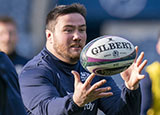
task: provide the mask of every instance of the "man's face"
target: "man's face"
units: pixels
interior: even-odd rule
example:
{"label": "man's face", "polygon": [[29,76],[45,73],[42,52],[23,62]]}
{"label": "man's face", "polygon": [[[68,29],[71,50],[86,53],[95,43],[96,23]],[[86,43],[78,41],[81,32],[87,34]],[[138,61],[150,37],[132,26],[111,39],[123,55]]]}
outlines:
{"label": "man's face", "polygon": [[11,53],[12,53],[15,48],[15,47],[17,40],[16,29],[15,25],[14,25],[10,23],[1,23],[0,21],[0,47],[1,51],[2,51],[9,55]]}
{"label": "man's face", "polygon": [[53,34],[53,54],[57,57],[63,61],[67,62],[73,64],[71,63],[76,63],[78,61],[80,54],[80,53],[86,42],[86,22],[83,16],[77,13],[70,13],[72,14],[63,15],[58,17],[56,21],[57,22],[55,26],[55,28]]}

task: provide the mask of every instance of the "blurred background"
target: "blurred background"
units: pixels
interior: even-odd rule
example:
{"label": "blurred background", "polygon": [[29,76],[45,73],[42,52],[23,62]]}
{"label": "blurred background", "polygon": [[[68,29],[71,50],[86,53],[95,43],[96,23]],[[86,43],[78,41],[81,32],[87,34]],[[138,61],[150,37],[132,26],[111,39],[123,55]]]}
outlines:
{"label": "blurred background", "polygon": [[144,51],[146,57],[150,63],[158,58],[156,54],[155,47],[155,43],[158,35],[160,31],[160,0],[95,0],[91,1],[87,0],[13,0],[0,0],[0,15],[6,15],[10,16],[14,18],[18,26],[19,37],[19,41],[17,46],[17,50],[19,54],[28,58],[31,58],[39,52],[43,48],[45,41],[45,21],[47,13],[54,7],[59,4],[70,4],[76,2],[83,4],[87,9],[87,28],[88,38],[87,42],[93,39],[102,35],[117,35],[125,38],[132,42],[135,46],[138,45],[140,51]]}
{"label": "blurred background", "polygon": [[[83,4],[87,9],[87,28],[88,38],[87,43],[93,39],[102,35],[117,35],[125,38],[132,42],[135,46],[139,46],[139,52],[144,50],[145,54],[145,58],[148,59],[148,64],[159,58],[156,52],[155,46],[158,35],[160,32],[160,0],[0,0],[0,15],[4,15],[10,16],[15,19],[18,26],[18,30],[19,40],[17,46],[17,50],[18,54],[26,57],[29,59],[38,53],[43,47],[45,43],[45,21],[47,13],[54,7],[59,4],[69,4],[77,2]],[[119,86],[124,82],[116,75],[112,77],[118,82]]]}

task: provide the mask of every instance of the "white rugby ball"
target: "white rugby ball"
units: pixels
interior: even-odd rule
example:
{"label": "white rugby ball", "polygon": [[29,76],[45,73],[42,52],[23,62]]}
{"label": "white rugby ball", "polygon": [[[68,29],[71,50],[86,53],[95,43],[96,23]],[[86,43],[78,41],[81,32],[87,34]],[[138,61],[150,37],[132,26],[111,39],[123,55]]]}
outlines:
{"label": "white rugby ball", "polygon": [[124,38],[117,36],[110,36],[106,35],[97,38],[89,42],[83,49],[80,56],[80,62],[84,69],[85,69],[91,73],[95,73],[96,75],[103,76],[108,76],[117,74],[125,70],[133,63],[136,56],[136,53],[134,45],[131,42]]}

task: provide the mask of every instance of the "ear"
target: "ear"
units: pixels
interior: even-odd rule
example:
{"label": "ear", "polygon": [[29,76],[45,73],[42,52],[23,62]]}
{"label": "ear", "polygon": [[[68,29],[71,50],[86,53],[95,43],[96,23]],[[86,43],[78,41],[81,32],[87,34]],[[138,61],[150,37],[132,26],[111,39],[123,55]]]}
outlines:
{"label": "ear", "polygon": [[46,38],[48,42],[52,43],[53,34],[50,30],[46,29]]}

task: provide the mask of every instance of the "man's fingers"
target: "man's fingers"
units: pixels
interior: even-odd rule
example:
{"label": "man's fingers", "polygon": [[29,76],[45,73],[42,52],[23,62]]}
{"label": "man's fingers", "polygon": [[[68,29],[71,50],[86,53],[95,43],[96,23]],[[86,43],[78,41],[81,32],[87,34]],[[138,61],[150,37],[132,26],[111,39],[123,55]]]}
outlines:
{"label": "man's fingers", "polygon": [[98,96],[98,98],[108,97],[113,95],[113,93],[112,92],[109,92],[105,93],[100,93]]}
{"label": "man's fingers", "polygon": [[139,69],[139,73],[141,73],[141,72],[146,64],[147,64],[147,60],[145,60],[140,64]]}
{"label": "man's fingers", "polygon": [[136,63],[138,52],[138,46],[135,47],[136,53],[136,57],[134,61]]}
{"label": "man's fingers", "polygon": [[112,90],[111,89],[111,87],[107,87],[103,88],[99,88],[94,91],[98,94],[101,93],[108,91]]}
{"label": "man's fingers", "polygon": [[84,87],[87,87],[89,84],[90,86],[90,84],[95,76],[95,74],[93,72],[86,80],[84,83]]}
{"label": "man's fingers", "polygon": [[142,61],[144,56],[144,52],[141,52],[141,53],[138,58],[136,62],[137,62],[137,66],[139,66],[140,65]]}
{"label": "man's fingers", "polygon": [[111,87],[103,87],[105,88],[100,88],[96,89],[89,93],[90,94],[92,95],[89,97],[94,98],[94,100],[100,98],[112,96],[114,94],[112,92],[108,92],[111,90]]}
{"label": "man's fingers", "polygon": [[96,96],[97,94],[97,98],[108,97],[113,95],[113,92],[109,92],[111,89],[111,87],[106,87],[104,88],[99,88],[94,91],[95,93]]}
{"label": "man's fingers", "polygon": [[89,93],[93,91],[99,87],[106,83],[106,80],[102,80],[98,82],[91,86],[90,90],[87,92]]}
{"label": "man's fingers", "polygon": [[73,71],[70,72],[74,75],[75,81],[75,85],[79,83],[80,81],[81,83],[80,78],[80,77],[79,73],[73,70]]}
{"label": "man's fingers", "polygon": [[138,78],[140,80],[146,77],[144,76],[146,75],[139,75]]}

